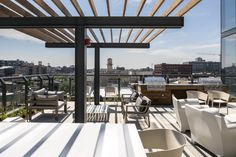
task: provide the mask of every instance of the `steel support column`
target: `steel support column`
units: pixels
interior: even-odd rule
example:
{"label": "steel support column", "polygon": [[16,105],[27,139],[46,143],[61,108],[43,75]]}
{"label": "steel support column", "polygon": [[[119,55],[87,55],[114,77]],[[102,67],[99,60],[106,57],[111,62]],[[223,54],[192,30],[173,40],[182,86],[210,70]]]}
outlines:
{"label": "steel support column", "polygon": [[95,47],[95,67],[94,82],[94,103],[95,105],[99,105],[100,103],[100,49],[99,47]]}
{"label": "steel support column", "polygon": [[25,77],[23,77],[25,88],[25,105],[28,106],[27,104],[28,98],[28,79]]}
{"label": "steel support column", "polygon": [[86,54],[87,54],[86,50],[86,46],[84,45],[84,41],[86,34],[86,28],[83,26],[79,26],[75,28],[75,123],[84,123],[86,120],[86,78],[87,63],[87,58]]}
{"label": "steel support column", "polygon": [[3,110],[6,111],[7,101],[7,97],[6,92],[7,94],[6,84],[4,80],[2,79],[0,79],[1,84],[2,88],[2,100]]}

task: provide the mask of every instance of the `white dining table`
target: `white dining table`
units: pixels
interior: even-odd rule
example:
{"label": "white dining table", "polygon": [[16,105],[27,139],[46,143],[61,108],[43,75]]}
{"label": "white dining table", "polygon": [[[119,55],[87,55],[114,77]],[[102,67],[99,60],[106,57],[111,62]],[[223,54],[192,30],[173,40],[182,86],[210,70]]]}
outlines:
{"label": "white dining table", "polygon": [[41,157],[54,157],[58,156],[79,157],[146,157],[146,155],[137,130],[134,124],[118,124],[96,123],[84,123],[86,124],[78,123],[0,123],[0,157],[19,157],[23,156],[26,157],[30,156]]}

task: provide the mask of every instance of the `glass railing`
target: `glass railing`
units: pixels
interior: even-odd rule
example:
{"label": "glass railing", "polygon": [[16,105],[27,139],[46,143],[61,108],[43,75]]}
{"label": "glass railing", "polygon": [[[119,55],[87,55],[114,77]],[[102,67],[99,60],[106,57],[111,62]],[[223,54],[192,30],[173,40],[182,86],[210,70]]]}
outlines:
{"label": "glass railing", "polygon": [[[4,112],[8,112],[23,107],[25,104],[32,91],[37,90],[42,88],[46,88],[48,90],[60,91],[64,91],[73,99],[75,96],[75,75],[47,75],[33,75],[17,77],[6,77],[0,78],[0,114]],[[165,84],[182,83],[195,84],[199,82],[199,77],[209,77],[209,75],[190,75],[192,76],[186,75],[162,75],[158,76],[148,75],[118,75],[100,74],[100,95],[103,96],[105,91],[103,91],[106,86],[112,86],[116,87],[118,95],[131,92],[132,85],[140,82],[144,83],[150,78],[155,77],[162,78],[161,81],[165,80]],[[94,81],[94,75],[87,74],[87,81],[86,85],[91,86],[93,91]],[[235,88],[230,88],[233,92]],[[155,79],[152,79],[151,82],[155,81]],[[156,79],[159,81],[161,79]],[[229,81],[225,83],[230,83]]]}

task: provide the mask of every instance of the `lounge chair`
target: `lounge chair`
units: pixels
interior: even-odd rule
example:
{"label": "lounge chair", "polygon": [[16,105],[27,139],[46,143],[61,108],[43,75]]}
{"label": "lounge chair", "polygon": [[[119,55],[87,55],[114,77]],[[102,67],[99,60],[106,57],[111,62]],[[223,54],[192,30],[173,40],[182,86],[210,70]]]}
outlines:
{"label": "lounge chair", "polygon": [[145,120],[146,124],[147,122],[148,127],[150,127],[150,122],[149,111],[149,107],[151,104],[151,100],[145,96],[139,96],[135,102],[135,103],[130,102],[132,103],[125,104],[121,106],[122,108],[123,117],[125,122],[125,124],[128,120],[128,115],[134,115],[143,116]]}
{"label": "lounge chair", "polygon": [[[28,112],[27,110],[28,115],[28,119],[31,120],[32,115],[32,110],[34,109],[38,110],[50,109],[55,110],[55,119],[58,120],[58,110],[62,107],[64,106],[64,112],[67,113],[67,101],[64,97],[64,92],[48,91],[47,92],[45,88],[42,88],[42,89],[32,92],[32,95],[30,100],[28,100],[27,106]],[[57,94],[59,95],[56,95]]]}

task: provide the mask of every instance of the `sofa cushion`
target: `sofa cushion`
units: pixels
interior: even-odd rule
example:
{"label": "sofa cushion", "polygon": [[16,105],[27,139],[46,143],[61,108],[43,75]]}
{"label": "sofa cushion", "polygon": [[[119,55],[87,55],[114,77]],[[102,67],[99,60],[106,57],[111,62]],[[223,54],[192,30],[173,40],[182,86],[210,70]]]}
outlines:
{"label": "sofa cushion", "polygon": [[36,100],[44,101],[44,100],[48,101],[46,100],[51,101],[56,100],[54,101],[58,100],[58,96],[56,95],[36,95]]}
{"label": "sofa cushion", "polygon": [[224,117],[227,122],[230,123],[236,123],[236,114],[229,114],[231,115],[227,115]]}
{"label": "sofa cushion", "polygon": [[132,101],[136,101],[137,97],[138,99],[139,94],[135,91],[131,94],[130,99]]}
{"label": "sofa cushion", "polygon": [[49,91],[45,94],[50,95],[57,95],[59,100],[63,101],[64,99],[65,92],[63,91]]}
{"label": "sofa cushion", "polygon": [[33,95],[44,95],[46,91],[46,90],[47,89],[43,88],[32,92]]}
{"label": "sofa cushion", "polygon": [[209,113],[216,115],[219,114],[219,109],[215,108],[211,107],[213,108],[206,108],[200,109],[201,111]]}

